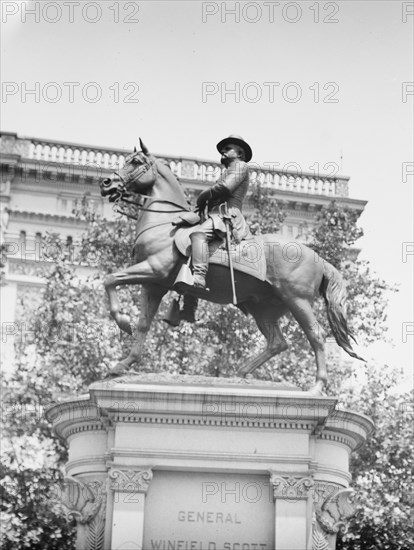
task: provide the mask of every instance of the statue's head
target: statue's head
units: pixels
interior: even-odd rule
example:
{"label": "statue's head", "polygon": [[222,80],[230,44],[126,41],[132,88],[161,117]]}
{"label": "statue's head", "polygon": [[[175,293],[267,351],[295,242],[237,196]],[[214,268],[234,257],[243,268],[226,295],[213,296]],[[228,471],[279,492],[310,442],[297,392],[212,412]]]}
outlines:
{"label": "statue's head", "polygon": [[250,161],[252,157],[252,150],[248,143],[240,136],[233,134],[219,142],[216,147],[222,157],[226,155],[226,152],[230,150],[235,152],[235,156],[246,162]]}
{"label": "statue's head", "polygon": [[133,153],[126,157],[124,167],[117,173],[126,187],[128,191],[139,192],[151,187],[155,182],[157,173],[154,161],[149,158],[144,151],[137,151],[135,148]]}
{"label": "statue's head", "polygon": [[142,151],[138,151],[134,147],[134,151],[126,157],[124,166],[116,173],[114,179],[106,178],[101,184],[101,192],[102,196],[107,196],[112,203],[120,198],[126,193],[132,192],[137,193],[142,193],[154,185],[157,177],[157,170],[154,161],[148,155],[148,151],[140,139]]}

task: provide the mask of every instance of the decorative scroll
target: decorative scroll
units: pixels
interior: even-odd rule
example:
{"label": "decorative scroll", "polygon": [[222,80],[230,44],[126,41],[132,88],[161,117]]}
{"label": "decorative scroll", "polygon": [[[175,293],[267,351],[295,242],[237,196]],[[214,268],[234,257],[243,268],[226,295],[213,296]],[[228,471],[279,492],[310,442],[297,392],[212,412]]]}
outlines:
{"label": "decorative scroll", "polygon": [[352,489],[340,489],[334,488],[334,493],[330,492],[320,503],[314,501],[314,511],[312,525],[312,550],[328,550],[335,547],[336,536],[338,532],[345,533],[347,528],[347,522],[355,513],[354,497],[355,493]]}
{"label": "decorative scroll", "polygon": [[110,477],[114,480],[111,484],[111,489],[123,492],[137,493],[135,492],[143,493],[147,492],[151,481],[153,477],[153,473],[150,469],[142,471],[114,469],[110,471]]}
{"label": "decorative scroll", "polygon": [[347,524],[348,519],[354,515],[355,511],[354,497],[355,493],[352,489],[342,489],[333,495],[329,495],[323,502],[320,508],[317,507],[315,511],[317,520],[325,531],[330,534],[334,534],[340,532],[346,532]]}
{"label": "decorative scroll", "polygon": [[104,543],[106,505],[106,492],[102,483],[98,481],[95,481],[86,483],[78,479],[71,477],[65,478],[64,491],[62,497],[62,503],[66,510],[66,515],[68,520],[76,519],[77,525],[77,550],[103,550]]}
{"label": "decorative scroll", "polygon": [[281,476],[276,474],[272,474],[269,482],[273,485],[274,495],[274,499],[283,499],[293,501],[307,499],[309,490],[314,484],[312,479],[309,477]]}

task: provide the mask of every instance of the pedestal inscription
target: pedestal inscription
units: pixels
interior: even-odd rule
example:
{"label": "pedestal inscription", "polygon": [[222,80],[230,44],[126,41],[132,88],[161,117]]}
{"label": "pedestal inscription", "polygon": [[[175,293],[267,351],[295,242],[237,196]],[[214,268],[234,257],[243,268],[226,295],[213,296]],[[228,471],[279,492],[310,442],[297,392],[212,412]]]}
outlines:
{"label": "pedestal inscription", "polygon": [[147,495],[144,531],[144,550],[271,550],[274,546],[274,521],[275,511],[273,495],[273,489],[270,485],[268,476],[252,475],[216,474],[184,472],[154,472],[154,477]]}

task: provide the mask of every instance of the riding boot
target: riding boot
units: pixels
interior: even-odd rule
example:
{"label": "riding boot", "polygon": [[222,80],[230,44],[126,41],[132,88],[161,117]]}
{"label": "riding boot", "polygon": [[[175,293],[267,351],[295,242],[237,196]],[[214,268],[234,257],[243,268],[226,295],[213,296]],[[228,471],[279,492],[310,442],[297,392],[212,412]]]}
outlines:
{"label": "riding boot", "polygon": [[184,305],[182,310],[180,310],[180,320],[186,321],[190,323],[196,323],[195,314],[198,304],[198,298],[189,294],[184,294]]}
{"label": "riding boot", "polygon": [[195,232],[190,235],[192,250],[192,259],[194,283],[194,287],[202,289],[206,289],[206,277],[208,269],[208,245],[207,236],[202,232]]}

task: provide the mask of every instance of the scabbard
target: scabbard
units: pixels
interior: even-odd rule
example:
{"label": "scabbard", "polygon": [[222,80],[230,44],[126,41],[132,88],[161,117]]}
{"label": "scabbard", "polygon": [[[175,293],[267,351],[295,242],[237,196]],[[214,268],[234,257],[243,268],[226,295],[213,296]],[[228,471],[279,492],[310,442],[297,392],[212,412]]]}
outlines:
{"label": "scabbard", "polygon": [[233,299],[233,305],[237,305],[237,297],[236,293],[234,273],[233,262],[231,255],[231,249],[230,245],[231,243],[230,222],[228,218],[224,216],[224,220],[226,227],[226,234],[227,248],[229,260],[229,267],[231,279]]}

